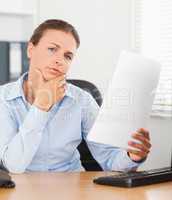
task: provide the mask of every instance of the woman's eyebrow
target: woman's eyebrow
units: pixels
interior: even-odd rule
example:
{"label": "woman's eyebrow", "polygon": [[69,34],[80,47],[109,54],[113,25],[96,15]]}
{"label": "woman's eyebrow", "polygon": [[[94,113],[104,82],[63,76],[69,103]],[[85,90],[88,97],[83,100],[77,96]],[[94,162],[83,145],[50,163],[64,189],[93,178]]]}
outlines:
{"label": "woman's eyebrow", "polygon": [[[55,45],[57,48],[61,48],[61,46],[55,43],[51,42],[51,44]],[[71,54],[73,57],[74,53],[70,51],[69,51],[65,52],[68,54]]]}
{"label": "woman's eyebrow", "polygon": [[55,43],[51,42],[49,42],[59,48],[61,47],[61,46]]}

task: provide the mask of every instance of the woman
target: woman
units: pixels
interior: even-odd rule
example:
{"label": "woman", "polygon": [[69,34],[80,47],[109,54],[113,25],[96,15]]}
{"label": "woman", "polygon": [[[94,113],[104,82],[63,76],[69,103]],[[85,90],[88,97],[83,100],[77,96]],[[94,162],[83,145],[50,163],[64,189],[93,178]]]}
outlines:
{"label": "woman", "polygon": [[[36,28],[28,44],[27,53],[29,61],[29,72],[20,77],[16,82],[10,83],[0,87],[0,120],[1,124],[0,145],[0,157],[2,165],[11,172],[16,173],[21,173],[27,171],[84,171],[80,161],[80,156],[77,148],[83,136],[85,139],[96,117],[99,108],[93,98],[88,93],[77,87],[66,83],[66,75],[73,59],[80,44],[79,36],[73,26],[64,21],[54,19],[45,21]],[[126,151],[119,148],[87,141],[88,146],[92,154],[104,170],[131,170],[139,165],[141,161],[145,160],[151,146],[148,131],[142,128],[135,132],[132,137],[138,141],[137,143],[133,141],[129,141],[129,146],[135,147],[135,151],[130,148]]]}

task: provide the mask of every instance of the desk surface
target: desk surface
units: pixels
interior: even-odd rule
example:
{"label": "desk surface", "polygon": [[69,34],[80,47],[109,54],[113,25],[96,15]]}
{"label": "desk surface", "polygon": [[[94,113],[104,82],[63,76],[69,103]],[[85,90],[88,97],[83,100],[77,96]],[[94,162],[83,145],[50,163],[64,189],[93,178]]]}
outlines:
{"label": "desk surface", "polygon": [[12,179],[16,182],[16,188],[12,189],[0,189],[0,200],[62,200],[101,200],[99,199],[108,200],[168,200],[172,200],[172,182],[157,184],[153,185],[134,188],[130,189],[126,188],[121,188],[109,186],[104,186],[95,184],[91,181],[95,177],[113,174],[106,172],[82,172],[80,173],[74,172],[72,173],[28,173],[17,175],[12,175]]}

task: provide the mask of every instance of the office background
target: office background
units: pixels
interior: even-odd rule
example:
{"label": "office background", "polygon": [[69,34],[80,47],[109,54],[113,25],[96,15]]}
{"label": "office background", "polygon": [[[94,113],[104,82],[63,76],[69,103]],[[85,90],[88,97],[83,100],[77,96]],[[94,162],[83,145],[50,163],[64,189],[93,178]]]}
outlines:
{"label": "office background", "polygon": [[[28,39],[36,25],[48,18],[60,18],[68,21],[74,25],[80,34],[81,40],[81,45],[69,73],[69,77],[72,78],[84,79],[92,82],[99,87],[100,90],[103,94],[106,89],[108,81],[111,77],[116,65],[119,54],[122,49],[131,50],[135,49],[134,40],[135,32],[133,20],[134,16],[134,0],[89,0],[85,1],[77,0],[73,1],[65,0],[53,0],[49,1],[33,0],[17,0],[13,1],[7,0],[6,1],[0,0],[1,7],[0,10],[0,22],[1,26],[0,37],[0,41],[11,42],[11,44],[7,43],[1,43],[1,45],[5,45],[3,51],[7,51],[9,47],[11,50],[11,61],[14,60],[17,64],[21,63],[19,58],[21,55],[25,63],[25,54],[20,52],[19,47],[17,42],[22,42],[22,48],[25,48],[25,43]],[[171,118],[150,117],[148,128],[151,132],[152,144],[153,144],[152,151],[146,163],[141,168],[147,169],[168,166],[170,165],[170,155],[172,144],[172,135],[170,131],[172,130],[172,123]],[[3,62],[9,62],[5,60],[5,56],[1,56],[4,60],[0,60],[0,77],[4,82],[9,80],[5,78],[5,74],[8,74],[8,70]],[[10,63],[12,75],[12,79],[19,75],[22,70],[18,65],[15,69],[14,63]],[[2,50],[0,50],[0,54],[3,55]]]}

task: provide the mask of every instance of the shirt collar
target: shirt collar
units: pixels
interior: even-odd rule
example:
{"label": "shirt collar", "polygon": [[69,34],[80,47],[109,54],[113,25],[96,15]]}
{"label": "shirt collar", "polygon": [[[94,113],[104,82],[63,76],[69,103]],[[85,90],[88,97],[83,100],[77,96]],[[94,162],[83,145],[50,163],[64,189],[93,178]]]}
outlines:
{"label": "shirt collar", "polygon": [[[12,84],[12,87],[7,87],[8,92],[6,94],[6,100],[12,100],[19,97],[23,97],[25,99],[23,88],[23,84],[24,80],[27,80],[28,76],[28,72],[25,73],[16,81],[12,83],[9,84]],[[71,84],[69,83],[67,83],[67,87],[65,96],[73,98],[75,98],[75,96],[72,91],[71,86]]]}

